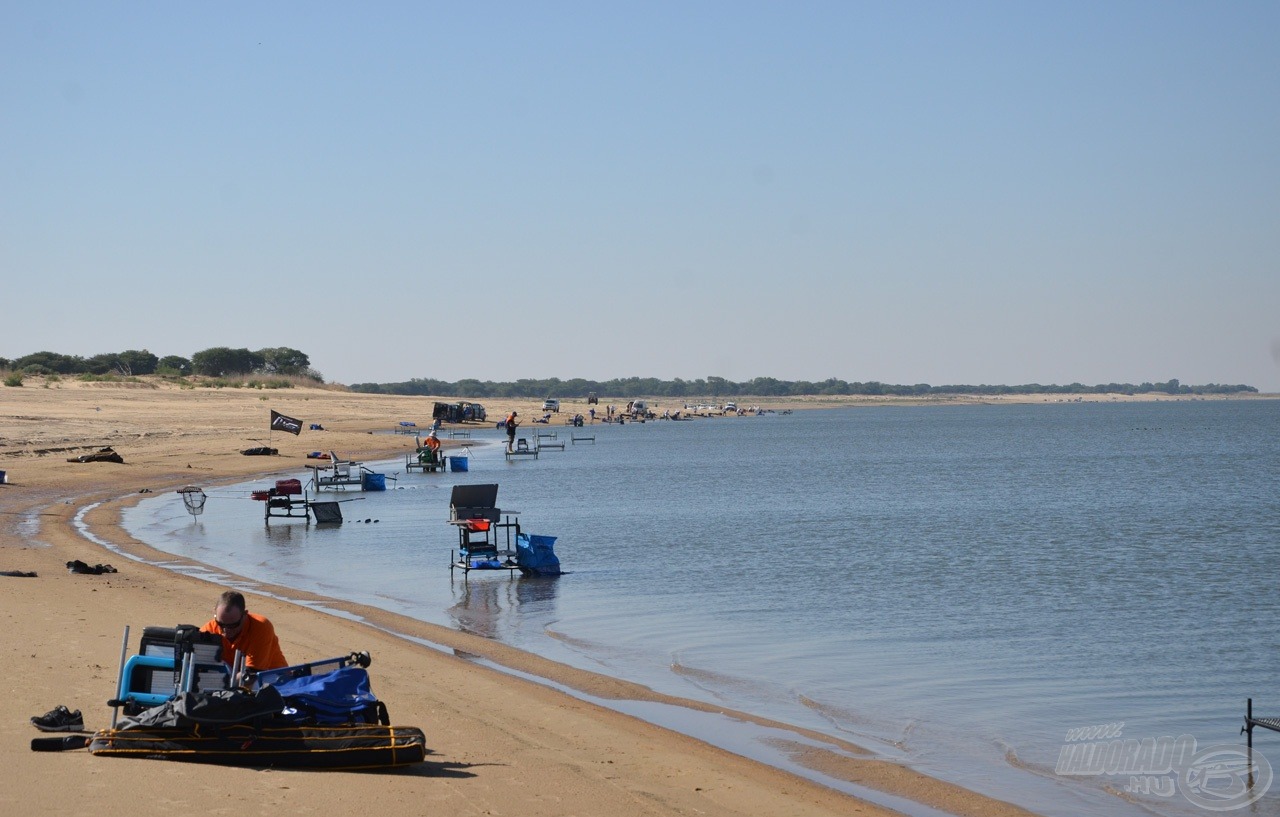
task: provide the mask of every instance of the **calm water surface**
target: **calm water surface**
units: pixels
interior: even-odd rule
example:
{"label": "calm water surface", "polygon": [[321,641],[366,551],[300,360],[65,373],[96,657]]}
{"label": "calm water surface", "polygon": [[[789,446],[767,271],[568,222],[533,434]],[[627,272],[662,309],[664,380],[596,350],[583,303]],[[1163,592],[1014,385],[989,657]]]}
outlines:
{"label": "calm water surface", "polygon": [[[1139,796],[1137,806],[1103,790],[1128,785],[1127,776],[1065,778],[1053,772],[1068,729],[1123,722],[1126,739],[1192,734],[1201,746],[1238,743],[1245,698],[1280,714],[1277,564],[1280,548],[1280,401],[871,408],[593,428],[597,440],[508,464],[492,429],[475,432],[468,473],[405,474],[401,460],[376,467],[396,478],[388,492],[341,495],[346,523],[332,528],[275,520],[268,528],[244,487],[211,489],[205,516],[193,522],[174,495],[146,501],[125,516],[130,531],[152,545],[257,579],[321,592],[496,638],[561,661],[848,738],[925,771],[1050,814],[1204,814],[1183,797]],[[445,522],[453,483],[498,482],[500,508],[518,510],[525,530],[554,536],[567,575],[557,580],[508,578],[505,573],[451,579],[447,564],[457,536]],[[1280,736],[1258,732],[1258,748],[1280,766]],[[1280,786],[1247,813],[1280,814]],[[568,442],[568,428],[525,426],[526,438],[540,429]]]}

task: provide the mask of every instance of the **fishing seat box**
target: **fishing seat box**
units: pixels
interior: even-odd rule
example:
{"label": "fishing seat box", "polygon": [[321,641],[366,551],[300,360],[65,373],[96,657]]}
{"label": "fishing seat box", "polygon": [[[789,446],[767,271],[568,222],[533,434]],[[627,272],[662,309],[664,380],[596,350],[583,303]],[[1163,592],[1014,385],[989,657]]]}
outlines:
{"label": "fishing seat box", "polygon": [[474,484],[472,485],[457,485],[453,487],[450,501],[451,521],[463,521],[471,519],[483,519],[495,524],[499,521],[501,512],[496,506],[498,484]]}
{"label": "fishing seat box", "polygon": [[184,653],[189,649],[192,653],[195,666],[193,691],[212,691],[226,688],[229,680],[228,672],[221,656],[223,642],[222,635],[200,632],[194,625],[180,625],[176,627],[145,626],[140,643],[139,655],[157,658],[173,659],[173,668],[146,666],[136,666],[128,683],[129,690],[157,695],[173,695],[178,691],[179,675]]}

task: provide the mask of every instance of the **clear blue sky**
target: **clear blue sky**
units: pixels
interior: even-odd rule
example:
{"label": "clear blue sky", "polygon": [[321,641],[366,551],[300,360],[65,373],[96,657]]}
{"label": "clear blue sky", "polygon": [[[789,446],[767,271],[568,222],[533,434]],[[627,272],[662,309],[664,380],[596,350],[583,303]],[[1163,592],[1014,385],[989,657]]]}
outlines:
{"label": "clear blue sky", "polygon": [[343,383],[434,378],[768,377],[909,383],[1226,382],[1280,390],[1280,3],[1275,2],[839,2],[322,3],[9,2],[0,7],[0,271],[4,296],[0,357],[43,350],[85,355],[134,349],[187,356],[211,346],[301,348],[325,377]]}

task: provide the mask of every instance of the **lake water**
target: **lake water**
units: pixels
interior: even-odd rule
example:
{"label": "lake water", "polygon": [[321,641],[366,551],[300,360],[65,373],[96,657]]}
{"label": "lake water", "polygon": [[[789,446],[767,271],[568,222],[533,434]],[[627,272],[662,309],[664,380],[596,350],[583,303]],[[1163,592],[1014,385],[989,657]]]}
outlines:
{"label": "lake water", "polygon": [[[1200,747],[1239,744],[1245,698],[1254,697],[1261,715],[1280,715],[1277,566],[1280,546],[1280,400],[862,408],[592,427],[596,440],[508,463],[493,428],[474,432],[467,473],[406,474],[401,461],[379,464],[391,491],[341,494],[346,524],[322,527],[281,520],[262,525],[262,506],[247,499],[250,485],[211,489],[204,516],[192,521],[174,494],[144,501],[125,515],[126,528],[148,544],[255,579],[311,590],[482,634],[558,660],[645,684],[661,692],[704,700],[844,737],[937,776],[1052,815],[1204,814],[1188,797],[1160,795],[1161,779],[1123,774],[1057,774],[1068,730],[1121,723],[1107,738],[1150,739],[1191,735]],[[557,579],[510,579],[506,573],[473,573],[466,583],[447,569],[458,536],[446,521],[450,488],[456,483],[499,483],[498,507],[517,510],[526,532],[553,535],[566,575]],[[1258,731],[1257,748],[1280,765],[1280,734]],[[1280,784],[1246,812],[1280,814]],[[553,431],[568,444],[569,428],[524,426],[524,436]],[[1144,783],[1156,793],[1124,793]]]}

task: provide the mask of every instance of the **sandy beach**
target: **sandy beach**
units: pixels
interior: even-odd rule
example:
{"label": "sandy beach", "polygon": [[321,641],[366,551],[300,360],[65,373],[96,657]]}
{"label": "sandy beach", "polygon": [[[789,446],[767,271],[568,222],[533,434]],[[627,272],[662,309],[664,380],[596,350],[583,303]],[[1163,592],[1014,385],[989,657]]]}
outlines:
{"label": "sandy beach", "polygon": [[[74,521],[79,513],[93,536],[146,561],[169,558],[131,539],[118,524],[121,509],[150,494],[193,484],[206,486],[299,469],[309,451],[331,449],[354,460],[393,457],[412,449],[413,436],[387,433],[400,421],[430,422],[432,398],[356,394],[318,387],[275,390],[186,388],[169,383],[44,381],[31,377],[23,387],[0,388],[0,463],[9,484],[0,485],[0,570],[35,571],[37,578],[0,577],[6,688],[0,727],[6,772],[0,800],[7,813],[140,815],[196,811],[220,814],[331,813],[354,809],[399,813],[562,815],[631,814],[789,815],[891,814],[897,812],[477,662],[478,658],[602,698],[663,701],[706,711],[721,711],[696,702],[673,700],[632,684],[561,665],[477,636],[334,600],[324,604],[361,622],[281,599],[326,602],[289,588],[247,587],[251,609],[273,619],[288,659],[297,663],[367,649],[373,656],[373,689],[389,708],[394,723],[422,727],[431,753],[423,765],[385,773],[261,771],[155,761],[96,758],[84,751],[34,753],[29,740],[42,735],[28,721],[58,704],[83,711],[88,730],[109,725],[123,628],[205,622],[221,587],[114,553],[87,539]],[[808,735],[818,744],[787,747],[794,761],[834,778],[958,815],[1016,815],[1027,811],[872,757],[859,747],[823,735]],[[266,432],[271,409],[325,428],[296,435]],[[540,401],[485,402],[493,421],[514,407],[527,418],[539,415]],[[120,572],[98,576],[68,574],[65,562],[112,563]],[[125,463],[67,461],[104,446],[114,447]],[[830,406],[851,401],[800,400],[767,404],[772,408]],[[242,456],[239,450],[271,442],[277,457]],[[587,409],[585,403],[565,401],[560,417]]]}

